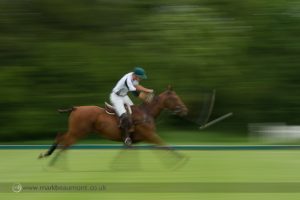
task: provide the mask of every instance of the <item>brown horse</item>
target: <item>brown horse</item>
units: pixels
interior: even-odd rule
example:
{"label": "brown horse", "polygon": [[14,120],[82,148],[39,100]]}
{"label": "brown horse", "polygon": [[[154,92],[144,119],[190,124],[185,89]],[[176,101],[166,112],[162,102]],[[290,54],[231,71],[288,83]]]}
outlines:
{"label": "brown horse", "polygon": [[[71,112],[69,118],[69,126],[68,131],[64,134],[57,136],[54,143],[47,152],[40,154],[39,158],[42,158],[51,155],[58,145],[65,149],[74,144],[79,139],[92,132],[95,132],[110,140],[117,141],[122,141],[121,130],[119,126],[119,120],[115,115],[111,115],[106,112],[105,109],[97,106],[81,106],[77,107],[74,107],[65,111]],[[131,136],[133,143],[143,141],[160,146],[165,146],[165,144],[157,134],[156,132],[155,119],[165,109],[172,111],[175,115],[183,116],[187,114],[188,110],[187,108],[180,98],[170,86],[169,86],[167,90],[156,96],[153,99],[149,104],[145,102],[140,105],[131,107],[132,111],[132,118],[134,125],[134,132]]]}

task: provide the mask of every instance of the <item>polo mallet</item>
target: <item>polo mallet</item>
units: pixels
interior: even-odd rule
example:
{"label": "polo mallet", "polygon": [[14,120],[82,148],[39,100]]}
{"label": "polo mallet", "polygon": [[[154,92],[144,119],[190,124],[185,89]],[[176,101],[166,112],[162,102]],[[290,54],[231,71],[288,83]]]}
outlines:
{"label": "polo mallet", "polygon": [[228,113],[213,120],[199,127],[200,130],[202,130],[212,125],[225,119],[233,115],[233,113],[231,112],[229,113]]}

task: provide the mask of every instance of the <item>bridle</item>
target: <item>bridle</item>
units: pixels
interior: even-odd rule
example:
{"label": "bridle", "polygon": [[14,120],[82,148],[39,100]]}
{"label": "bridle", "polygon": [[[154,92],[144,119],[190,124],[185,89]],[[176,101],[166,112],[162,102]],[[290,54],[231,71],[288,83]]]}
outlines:
{"label": "bridle", "polygon": [[184,109],[183,106],[176,106],[174,110],[172,110],[172,114],[175,115],[179,115],[177,114],[183,113]]}

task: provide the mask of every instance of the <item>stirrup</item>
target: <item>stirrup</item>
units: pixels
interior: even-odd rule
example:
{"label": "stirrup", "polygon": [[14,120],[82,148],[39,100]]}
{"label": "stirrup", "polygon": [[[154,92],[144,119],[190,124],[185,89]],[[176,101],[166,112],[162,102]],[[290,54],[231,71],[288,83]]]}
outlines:
{"label": "stirrup", "polygon": [[124,140],[124,144],[127,146],[131,146],[132,145],[132,141],[130,137],[126,137]]}

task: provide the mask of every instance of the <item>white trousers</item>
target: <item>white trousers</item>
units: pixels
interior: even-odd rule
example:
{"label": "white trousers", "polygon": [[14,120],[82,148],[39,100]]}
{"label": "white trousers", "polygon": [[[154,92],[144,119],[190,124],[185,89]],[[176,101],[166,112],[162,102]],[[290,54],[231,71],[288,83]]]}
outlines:
{"label": "white trousers", "polygon": [[116,111],[116,112],[119,117],[123,114],[126,113],[126,110],[124,105],[127,105],[129,107],[133,105],[133,103],[129,97],[127,96],[129,95],[124,96],[120,96],[116,94],[113,91],[110,95],[110,100]]}

